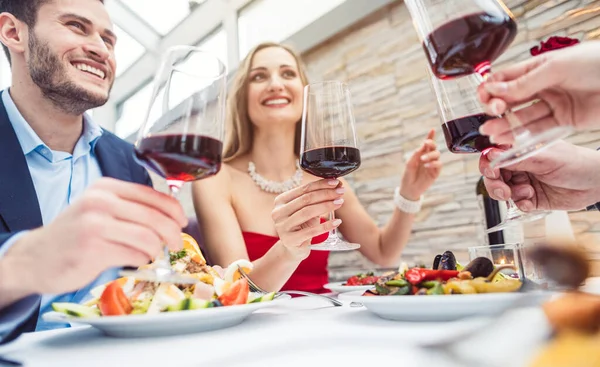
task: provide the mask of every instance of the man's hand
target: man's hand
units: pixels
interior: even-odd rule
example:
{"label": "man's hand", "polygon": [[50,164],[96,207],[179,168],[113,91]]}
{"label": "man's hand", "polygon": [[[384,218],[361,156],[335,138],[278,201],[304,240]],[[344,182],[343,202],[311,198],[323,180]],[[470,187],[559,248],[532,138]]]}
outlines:
{"label": "man's hand", "polygon": [[1,283],[3,288],[11,287],[14,300],[32,294],[58,294],[79,289],[93,280],[102,272],[113,267],[145,265],[161,252],[164,243],[175,251],[182,247],[181,228],[187,224],[187,219],[179,203],[173,198],[149,187],[107,178],[102,178],[88,189],[81,197],[49,224],[26,234],[11,247],[0,261],[0,274],[5,278]]}

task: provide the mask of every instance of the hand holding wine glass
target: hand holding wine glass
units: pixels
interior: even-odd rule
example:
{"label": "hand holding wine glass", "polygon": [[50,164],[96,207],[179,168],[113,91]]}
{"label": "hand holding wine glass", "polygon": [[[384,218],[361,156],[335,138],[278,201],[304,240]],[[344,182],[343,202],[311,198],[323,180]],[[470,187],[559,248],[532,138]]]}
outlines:
{"label": "hand holding wine glass", "polygon": [[338,218],[327,221],[320,220],[320,218],[340,208],[343,204],[344,188],[339,180],[321,179],[290,190],[277,196],[274,203],[275,205],[272,216],[278,236],[285,247],[293,258],[302,260],[309,256],[311,247],[311,242],[314,238],[335,229],[342,223]]}
{"label": "hand holding wine glass", "polygon": [[[405,0],[433,73],[440,79],[449,79],[471,75],[479,76],[481,84],[491,73],[491,65],[507,48],[514,39],[517,32],[517,25],[511,12],[501,0],[480,1],[476,0]],[[522,125],[513,111],[509,109],[504,113],[515,139],[512,148],[504,152],[492,162],[492,166],[501,167],[515,163],[537,153],[570,134],[571,128],[567,126],[558,126],[538,134],[533,134]]]}
{"label": "hand holding wine glass", "polygon": [[[535,100],[540,101],[514,112],[526,128],[534,132],[539,132],[559,126],[567,125],[579,130],[590,129],[600,125],[600,67],[600,41],[590,41],[578,45],[549,52],[518,63],[498,72],[492,74],[488,80],[478,87],[479,98],[484,105],[487,112],[495,116],[505,113],[508,108]],[[489,120],[481,129],[482,133],[491,137],[497,144],[513,144],[514,138],[510,131],[509,121],[505,118]]]}
{"label": "hand holding wine glass", "polygon": [[[327,81],[306,85],[304,91],[304,104],[302,120],[301,153],[300,165],[303,170],[313,175],[324,179],[331,180],[344,176],[358,169],[361,163],[360,153],[357,143],[354,119],[348,86],[344,83],[336,81]],[[328,239],[322,243],[312,246],[312,250],[345,251],[357,249],[360,245],[344,241],[338,236],[335,227],[330,232]],[[336,218],[333,209],[331,215],[331,223]]]}
{"label": "hand holding wine glass", "polygon": [[579,210],[600,201],[600,172],[597,168],[600,164],[600,152],[590,149],[573,145],[564,141],[558,141],[551,150],[546,150],[535,156],[499,170],[490,168],[490,161],[503,152],[498,148],[493,148],[480,157],[479,169],[484,178],[486,188],[492,198],[498,200],[505,200],[512,198],[520,209],[527,212],[534,210]]}
{"label": "hand holding wine glass", "polygon": [[[218,58],[197,48],[188,46],[177,46],[168,50],[154,80],[154,89],[145,121],[138,134],[138,139],[135,145],[135,157],[146,167],[166,180],[173,196],[177,194],[184,183],[206,178],[218,173],[221,163],[226,87],[226,67]],[[124,276],[129,275],[143,280],[179,283],[196,283],[194,279],[180,275],[171,269],[169,251],[165,245],[163,256],[156,260],[152,269],[121,272]]]}

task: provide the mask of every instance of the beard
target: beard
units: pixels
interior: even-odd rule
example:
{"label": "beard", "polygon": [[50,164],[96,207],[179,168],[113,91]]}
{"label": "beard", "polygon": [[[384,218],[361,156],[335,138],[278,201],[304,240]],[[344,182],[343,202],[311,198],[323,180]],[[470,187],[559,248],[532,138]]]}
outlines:
{"label": "beard", "polygon": [[78,85],[69,79],[69,74],[67,68],[61,61],[57,55],[52,52],[47,42],[42,41],[31,31],[28,43],[30,57],[27,63],[28,68],[32,81],[38,86],[45,97],[52,101],[54,105],[69,114],[80,115],[86,111],[103,105],[107,102],[112,84],[112,82],[106,95],[95,94]]}

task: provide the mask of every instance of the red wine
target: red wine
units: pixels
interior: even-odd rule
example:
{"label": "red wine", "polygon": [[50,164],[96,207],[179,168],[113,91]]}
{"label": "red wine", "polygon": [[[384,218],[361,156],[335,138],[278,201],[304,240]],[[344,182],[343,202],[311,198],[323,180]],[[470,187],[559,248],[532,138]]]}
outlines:
{"label": "red wine", "polygon": [[423,44],[426,53],[433,73],[440,79],[457,77],[471,74],[487,67],[501,55],[515,38],[517,31],[516,22],[507,14],[501,15],[484,13],[482,12],[468,15],[451,21],[440,26],[427,36]]}
{"label": "red wine", "polygon": [[494,145],[490,143],[488,136],[482,136],[479,132],[479,127],[488,120],[494,118],[484,114],[477,114],[452,120],[442,125],[442,129],[444,134],[447,146],[450,151],[454,153],[475,153],[480,152]]}
{"label": "red wine", "polygon": [[201,179],[216,174],[220,170],[222,153],[222,142],[211,137],[191,134],[152,135],[143,139],[135,150],[136,157],[148,168],[168,180],[173,181],[186,182]]}
{"label": "red wine", "polygon": [[304,152],[301,156],[300,163],[301,168],[306,171],[315,176],[323,178],[336,178],[346,175],[359,168],[361,161],[359,149],[353,147],[339,146],[332,146],[309,150]]}

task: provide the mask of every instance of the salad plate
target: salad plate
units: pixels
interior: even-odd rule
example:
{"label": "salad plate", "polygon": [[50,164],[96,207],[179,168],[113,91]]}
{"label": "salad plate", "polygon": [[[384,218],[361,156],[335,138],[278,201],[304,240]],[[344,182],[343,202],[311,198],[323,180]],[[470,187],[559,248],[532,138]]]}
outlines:
{"label": "salad plate", "polygon": [[[137,337],[170,335],[209,331],[234,326],[244,321],[250,314],[259,309],[291,299],[290,295],[270,293],[266,294],[251,292],[246,278],[242,277],[240,269],[249,274],[254,266],[250,261],[243,259],[235,261],[225,269],[208,265],[195,240],[189,235],[182,233],[183,249],[169,254],[171,267],[177,273],[194,280],[193,284],[177,284],[166,282],[152,282],[132,276],[125,276],[94,288],[90,292],[88,299],[83,303],[56,302],[51,305],[54,311],[41,315],[46,322],[76,325],[89,325],[100,330],[106,335],[118,337]],[[145,269],[153,265],[149,264],[139,268]]]}
{"label": "salad plate", "polygon": [[370,312],[382,318],[390,320],[424,322],[450,321],[473,316],[489,316],[496,315],[508,308],[515,307],[538,306],[549,299],[557,293],[538,288],[524,293],[521,279],[513,277],[512,272],[505,274],[506,270],[516,271],[515,266],[510,264],[494,265],[490,259],[485,257],[477,257],[464,267],[459,265],[451,251],[446,251],[441,255],[437,255],[431,268],[421,266],[403,269],[380,276],[371,289],[342,293],[337,297],[342,300],[361,304]]}
{"label": "salad plate", "polygon": [[[356,291],[340,294],[338,298],[345,301],[361,303],[368,311],[384,319],[396,321],[421,322],[429,322],[452,321],[467,317],[495,315],[510,306],[526,294],[517,292],[502,293],[465,294],[416,296],[365,296],[363,291]],[[548,291],[537,291],[533,301],[528,300],[528,306],[540,305],[556,294]]]}
{"label": "salad plate", "polygon": [[155,314],[124,315],[120,316],[92,317],[78,317],[55,311],[46,313],[42,317],[47,322],[68,323],[82,325],[89,325],[101,331],[107,336],[128,338],[135,337],[164,336],[203,332],[226,328],[240,324],[251,314],[256,310],[278,304],[292,298],[288,295],[282,295],[271,301],[238,305],[172,312],[163,312]]}

